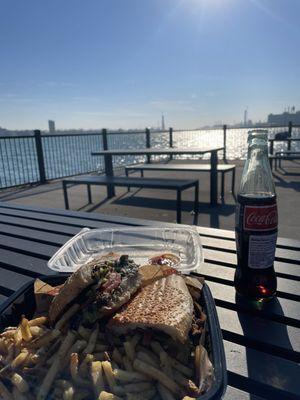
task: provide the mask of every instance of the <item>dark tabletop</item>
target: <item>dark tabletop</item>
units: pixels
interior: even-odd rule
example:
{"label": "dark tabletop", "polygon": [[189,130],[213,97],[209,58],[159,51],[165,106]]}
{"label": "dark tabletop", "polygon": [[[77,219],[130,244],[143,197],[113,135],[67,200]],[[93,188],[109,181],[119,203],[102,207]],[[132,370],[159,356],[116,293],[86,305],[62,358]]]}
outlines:
{"label": "dark tabletop", "polygon": [[[286,239],[278,239],[275,265],[278,281],[278,297],[260,310],[248,304],[236,303],[233,279],[236,260],[234,233],[230,231],[198,227],[204,249],[205,262],[202,267],[202,272],[214,296],[224,340],[228,372],[228,388],[224,399],[245,400],[271,400],[300,399],[300,246],[300,241]],[[92,228],[132,225],[157,225],[161,222],[149,221],[91,213],[75,212],[56,209],[45,209],[0,202],[0,302],[2,302],[23,284],[41,274],[52,274],[46,265],[48,259],[72,236],[86,226]]]}
{"label": "dark tabletop", "polygon": [[167,148],[163,149],[155,148],[130,149],[104,150],[90,153],[93,155],[106,155],[104,154],[113,155],[166,155],[171,154],[175,155],[184,154],[182,155],[189,154],[203,154],[215,151],[223,150],[225,147],[212,147],[190,148],[184,148]]}

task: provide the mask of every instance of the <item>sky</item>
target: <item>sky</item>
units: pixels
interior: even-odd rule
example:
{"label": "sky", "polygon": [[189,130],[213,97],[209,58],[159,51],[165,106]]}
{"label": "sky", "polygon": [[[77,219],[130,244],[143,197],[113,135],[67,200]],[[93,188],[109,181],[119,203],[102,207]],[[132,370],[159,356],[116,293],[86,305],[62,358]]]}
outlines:
{"label": "sky", "polygon": [[47,129],[49,119],[55,120],[57,129],[138,128],[158,125],[164,112],[166,125],[176,128],[192,128],[215,123],[235,123],[241,121],[246,107],[251,120],[266,120],[268,113],[280,113],[288,106],[300,107],[300,23],[300,0],[42,0],[0,0],[0,126],[9,129]]}

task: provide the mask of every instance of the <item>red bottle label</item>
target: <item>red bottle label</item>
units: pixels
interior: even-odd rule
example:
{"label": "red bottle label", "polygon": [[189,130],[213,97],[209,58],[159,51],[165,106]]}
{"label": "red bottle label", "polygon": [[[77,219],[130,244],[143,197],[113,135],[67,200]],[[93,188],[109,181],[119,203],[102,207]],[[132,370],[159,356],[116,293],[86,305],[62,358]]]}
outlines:
{"label": "red bottle label", "polygon": [[259,231],[268,231],[277,228],[278,223],[277,204],[262,206],[244,206],[244,230]]}

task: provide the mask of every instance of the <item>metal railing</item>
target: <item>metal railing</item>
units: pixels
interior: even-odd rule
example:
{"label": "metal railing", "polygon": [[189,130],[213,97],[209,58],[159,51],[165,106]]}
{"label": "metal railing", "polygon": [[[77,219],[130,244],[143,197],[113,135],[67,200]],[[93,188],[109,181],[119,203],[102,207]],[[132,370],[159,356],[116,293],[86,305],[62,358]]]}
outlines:
{"label": "metal railing", "polygon": [[[92,133],[41,134],[39,130],[34,131],[34,135],[18,136],[0,136],[0,188],[6,188],[25,184],[40,183],[50,180],[75,175],[103,171],[104,167],[103,157],[92,157],[91,152],[96,150],[115,149],[120,148],[125,149],[151,147],[161,148],[170,147],[202,147],[217,146],[224,147],[223,159],[240,159],[245,158],[247,147],[247,133],[249,128],[224,127],[216,129],[177,130],[171,129],[163,131],[151,131],[147,128],[143,131],[129,131],[115,132],[104,129],[100,132]],[[114,168],[132,163],[149,161],[146,156],[114,156]],[[293,137],[300,137],[300,126],[292,126],[290,123],[289,127],[284,126],[268,127],[269,138],[273,138],[277,132],[290,129]],[[284,150],[289,144],[278,142],[274,142],[274,151]],[[292,149],[298,150],[300,142],[292,144]],[[167,156],[153,156],[152,160],[163,159]],[[174,156],[175,159],[182,156]]]}

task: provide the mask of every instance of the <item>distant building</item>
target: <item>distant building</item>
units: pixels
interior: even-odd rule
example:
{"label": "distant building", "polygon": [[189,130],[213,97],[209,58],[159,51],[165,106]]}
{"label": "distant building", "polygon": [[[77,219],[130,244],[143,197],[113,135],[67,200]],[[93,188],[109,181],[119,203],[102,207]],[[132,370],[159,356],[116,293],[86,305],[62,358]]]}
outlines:
{"label": "distant building", "polygon": [[247,126],[248,119],[247,116],[247,109],[245,109],[244,112],[244,126]]}
{"label": "distant building", "polygon": [[162,119],[161,128],[163,132],[165,129],[165,123],[164,116],[162,113]]}
{"label": "distant building", "polygon": [[49,132],[49,133],[53,134],[51,133],[55,133],[55,121],[51,120],[48,120]]}
{"label": "distant building", "polygon": [[288,125],[289,122],[292,122],[294,124],[300,124],[300,111],[296,111],[298,112],[284,112],[281,114],[269,114],[268,117],[268,124],[273,125]]}

